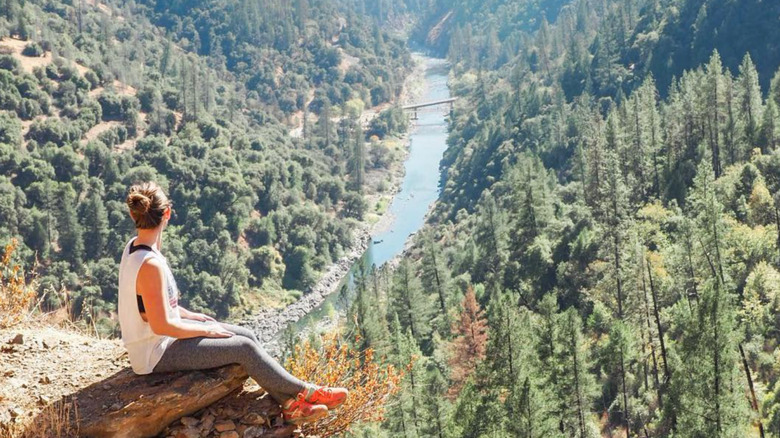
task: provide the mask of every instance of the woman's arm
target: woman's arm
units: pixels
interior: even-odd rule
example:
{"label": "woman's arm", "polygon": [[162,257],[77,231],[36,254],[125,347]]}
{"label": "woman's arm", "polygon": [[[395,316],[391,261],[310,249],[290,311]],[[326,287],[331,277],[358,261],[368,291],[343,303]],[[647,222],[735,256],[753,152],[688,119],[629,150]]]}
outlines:
{"label": "woman's arm", "polygon": [[138,274],[136,286],[138,293],[142,295],[146,312],[147,319],[153,331],[157,334],[182,339],[196,337],[231,337],[233,333],[216,324],[202,325],[190,323],[185,320],[169,320],[166,310],[167,300],[164,293],[164,268],[161,262],[154,258],[149,258],[141,267]]}
{"label": "woman's arm", "polygon": [[181,318],[186,319],[197,321],[208,322],[217,322],[213,317],[203,314],[204,313],[193,312],[179,305],[178,307]]}

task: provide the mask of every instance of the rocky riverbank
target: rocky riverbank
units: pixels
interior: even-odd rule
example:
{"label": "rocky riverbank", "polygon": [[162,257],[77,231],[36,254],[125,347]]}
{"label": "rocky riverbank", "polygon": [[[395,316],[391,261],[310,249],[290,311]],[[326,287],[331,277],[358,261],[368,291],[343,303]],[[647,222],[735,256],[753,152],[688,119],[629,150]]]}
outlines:
{"label": "rocky riverbank", "polygon": [[297,321],[321,304],[329,294],[333,293],[348,273],[353,264],[359,259],[368,248],[371,238],[371,234],[368,225],[354,231],[355,235],[352,247],[339,261],[332,265],[314,286],[300,299],[282,309],[269,308],[261,310],[252,317],[238,324],[252,329],[266,345],[267,350],[273,354],[278,354],[279,350],[277,335],[288,325]]}
{"label": "rocky riverbank", "polygon": [[[265,308],[249,318],[238,323],[253,330],[272,355],[280,354],[279,333],[289,325],[296,322],[321,305],[327,296],[336,291],[354,264],[367,250],[372,236],[388,228],[393,222],[392,214],[388,210],[372,225],[366,225],[356,230],[352,246],[348,253],[331,266],[315,285],[302,298],[283,308]],[[418,99],[423,92],[426,63],[424,56],[415,55],[416,66],[406,80],[399,100],[402,105]],[[396,169],[390,169],[391,186],[388,193],[392,197],[396,196],[400,191],[404,175],[404,164],[409,154],[409,133],[402,140],[406,146],[405,152]]]}

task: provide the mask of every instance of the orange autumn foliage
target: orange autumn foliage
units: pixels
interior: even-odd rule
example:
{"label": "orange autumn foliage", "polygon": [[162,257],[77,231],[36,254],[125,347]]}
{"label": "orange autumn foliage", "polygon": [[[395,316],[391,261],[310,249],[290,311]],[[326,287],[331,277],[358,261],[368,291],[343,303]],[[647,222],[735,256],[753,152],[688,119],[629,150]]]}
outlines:
{"label": "orange autumn foliage", "polygon": [[25,273],[19,265],[12,264],[11,259],[18,245],[17,239],[13,239],[5,246],[5,252],[0,262],[0,328],[7,328],[20,322],[28,312],[36,294],[35,289],[32,284],[28,283],[25,277]]}
{"label": "orange autumn foliage", "polygon": [[350,348],[345,343],[341,343],[336,335],[330,335],[324,338],[322,348],[316,348],[308,341],[296,346],[294,352],[286,362],[286,368],[294,375],[319,385],[344,387],[349,389],[350,395],[343,405],[327,417],[302,427],[303,435],[327,437],[346,432],[354,425],[361,422],[378,422],[384,420],[385,404],[388,398],[399,390],[402,373],[393,366],[381,364],[376,360],[373,349],[368,349],[362,352]]}
{"label": "orange autumn foliage", "polygon": [[487,323],[482,310],[476,300],[475,293],[472,286],[469,286],[463,299],[460,320],[454,324],[453,331],[456,335],[451,345],[449,362],[451,369],[451,378],[453,383],[448,392],[448,397],[456,398],[468,377],[474,373],[478,363],[484,359],[486,353],[487,333]]}

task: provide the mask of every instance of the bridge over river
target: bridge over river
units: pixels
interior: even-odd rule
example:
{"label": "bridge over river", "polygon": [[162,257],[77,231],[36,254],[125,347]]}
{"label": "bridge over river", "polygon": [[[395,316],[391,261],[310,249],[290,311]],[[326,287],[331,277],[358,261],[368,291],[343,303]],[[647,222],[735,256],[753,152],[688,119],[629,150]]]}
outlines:
{"label": "bridge over river", "polygon": [[413,111],[412,119],[417,121],[418,117],[418,109],[428,107],[449,104],[451,110],[453,105],[457,98],[446,98],[437,100],[418,103],[414,104],[406,105],[401,108],[404,110],[409,110]]}

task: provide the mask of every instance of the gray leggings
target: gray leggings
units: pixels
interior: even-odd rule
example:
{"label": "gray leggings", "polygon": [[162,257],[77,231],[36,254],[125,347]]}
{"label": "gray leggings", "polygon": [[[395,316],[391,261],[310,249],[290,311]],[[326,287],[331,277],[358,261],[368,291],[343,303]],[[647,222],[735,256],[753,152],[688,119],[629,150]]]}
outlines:
{"label": "gray leggings", "polygon": [[236,335],[228,338],[214,338],[200,337],[176,340],[169,345],[153,371],[160,372],[199,370],[219,367],[230,364],[240,364],[254,380],[268,392],[277,402],[282,403],[287,399],[294,398],[297,393],[306,388],[307,384],[289,373],[273,358],[266,352],[252,331],[245,328],[223,323],[219,324]]}

